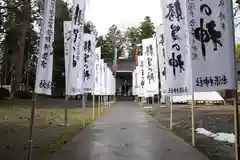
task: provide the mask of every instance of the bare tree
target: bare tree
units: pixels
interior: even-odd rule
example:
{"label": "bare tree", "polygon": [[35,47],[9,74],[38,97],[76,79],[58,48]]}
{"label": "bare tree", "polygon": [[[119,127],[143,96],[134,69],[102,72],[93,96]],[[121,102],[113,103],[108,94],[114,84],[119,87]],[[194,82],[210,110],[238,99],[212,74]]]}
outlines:
{"label": "bare tree", "polygon": [[31,8],[31,0],[26,0],[24,4],[21,8],[22,12],[22,21],[19,25],[19,29],[18,42],[17,47],[13,50],[13,54],[15,54],[13,60],[14,69],[15,71],[13,76],[12,89],[13,92],[20,89],[21,78],[23,69],[23,64],[25,45],[26,39],[26,35],[28,28],[30,24],[30,18],[31,12],[30,14]]}

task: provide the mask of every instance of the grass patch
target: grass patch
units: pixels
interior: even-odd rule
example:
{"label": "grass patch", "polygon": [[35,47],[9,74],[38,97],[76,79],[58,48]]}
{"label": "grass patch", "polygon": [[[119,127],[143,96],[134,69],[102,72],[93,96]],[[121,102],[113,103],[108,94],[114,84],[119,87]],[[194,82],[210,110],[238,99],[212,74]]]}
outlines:
{"label": "grass patch", "polygon": [[[67,112],[68,125],[67,130],[64,126],[65,118],[65,111],[64,107],[57,107],[57,104],[53,106],[49,107],[36,108],[35,120],[35,124],[33,134],[33,160],[40,160],[45,159],[48,155],[52,154],[62,147],[67,143],[72,140],[73,137],[86,127],[93,122],[92,117],[92,108],[84,108],[73,106],[69,102]],[[29,129],[29,119],[31,111],[30,105],[26,105],[22,104],[18,105],[14,104],[15,105],[7,105],[1,106],[0,111],[0,148],[2,148],[2,152],[0,154],[0,159],[16,159],[20,160],[25,159],[27,148],[27,144]],[[95,107],[95,116],[97,116],[97,110]]]}

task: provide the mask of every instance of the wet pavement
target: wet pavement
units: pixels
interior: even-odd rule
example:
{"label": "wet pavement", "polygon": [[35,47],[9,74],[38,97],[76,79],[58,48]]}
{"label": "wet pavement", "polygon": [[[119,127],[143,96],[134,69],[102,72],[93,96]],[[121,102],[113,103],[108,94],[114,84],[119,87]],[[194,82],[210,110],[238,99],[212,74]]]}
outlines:
{"label": "wet pavement", "polygon": [[132,102],[118,102],[116,105],[106,111],[103,116],[99,118],[96,122],[83,131],[70,142],[64,146],[64,148],[58,151],[54,156],[53,160],[177,160],[209,160],[209,159],[178,137],[169,131],[161,124],[139,108]]}

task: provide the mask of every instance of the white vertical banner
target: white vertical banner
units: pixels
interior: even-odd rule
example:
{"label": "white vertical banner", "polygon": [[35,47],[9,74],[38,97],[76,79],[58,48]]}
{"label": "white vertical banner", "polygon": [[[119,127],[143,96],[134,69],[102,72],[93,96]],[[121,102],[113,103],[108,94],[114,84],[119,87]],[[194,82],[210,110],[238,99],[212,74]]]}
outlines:
{"label": "white vertical banner", "polygon": [[111,74],[109,68],[106,67],[106,72],[107,70],[106,75],[106,79],[107,77],[106,82],[106,88],[107,90],[106,95],[110,95],[111,90],[110,86],[111,88],[111,81],[110,83],[111,79],[110,74]]}
{"label": "white vertical banner", "polygon": [[101,83],[100,81],[101,85],[101,95],[104,95],[105,93],[105,72],[104,65],[104,61],[102,58],[100,61],[101,78]]}
{"label": "white vertical banner", "polygon": [[[231,89],[236,89],[236,78],[234,65],[235,63],[234,43],[233,34],[233,19],[231,11],[232,11],[231,5],[232,1],[230,0],[202,0],[200,1],[189,1],[188,4],[189,11],[187,16],[188,18],[189,29],[192,34],[190,34],[190,39],[192,58],[192,68],[193,86],[195,92],[204,92],[220,90]],[[195,6],[194,8],[191,6]]]}
{"label": "white vertical banner", "polygon": [[113,77],[113,95],[115,95],[116,91],[116,79],[114,75]]}
{"label": "white vertical banner", "polygon": [[156,27],[156,37],[158,53],[159,72],[160,74],[160,83],[161,95],[165,95],[166,93],[166,63],[165,49],[164,44],[164,34],[163,25],[159,25],[161,26]]}
{"label": "white vertical banner", "polygon": [[140,80],[139,78],[140,76],[140,71],[141,71],[139,66],[137,66],[135,70],[135,76],[134,74],[135,78],[135,91],[136,93],[134,94],[138,96],[139,94],[140,82],[139,84]]}
{"label": "white vertical banner", "polygon": [[187,18],[186,16],[187,12],[187,0],[163,0],[162,3],[163,24],[164,30],[164,43],[166,54],[166,69],[167,85],[166,87],[168,95],[184,95],[192,93],[192,86],[191,63],[191,58],[189,45],[189,36]]}
{"label": "white vertical banner", "polygon": [[107,95],[107,64],[105,63],[103,63],[104,67],[103,66],[104,78],[104,82],[103,80],[104,86],[104,95]]}
{"label": "white vertical banner", "polygon": [[69,52],[71,48],[70,44],[71,32],[71,21],[64,21],[63,25],[64,35],[64,50],[65,66],[65,91],[67,94],[68,80],[68,76],[69,56],[70,55]]}
{"label": "white vertical banner", "polygon": [[92,93],[93,87],[92,89],[94,80],[93,79],[94,63],[95,55],[94,57],[95,51],[95,39],[96,39],[95,35],[91,34],[84,34],[84,55],[83,53],[84,59],[84,84],[83,82],[84,93]]}
{"label": "white vertical banner", "polygon": [[144,63],[145,75],[144,73],[145,81],[145,89],[146,95],[150,96],[148,97],[153,97],[154,95],[159,93],[158,80],[158,66],[157,57],[156,42],[155,38],[150,38],[142,40],[143,55],[144,59]]}
{"label": "white vertical banner", "polygon": [[109,95],[112,95],[112,86],[113,83],[112,79],[113,81],[112,76],[112,72],[109,68],[109,80],[110,78],[109,85]]}
{"label": "white vertical banner", "polygon": [[96,58],[94,59],[98,59],[96,60],[100,62],[101,58],[101,47],[97,47],[95,50]]}
{"label": "white vertical banner", "polygon": [[108,89],[109,85],[108,87],[109,80],[108,77],[109,79],[108,74],[108,68],[106,66],[105,71],[106,71],[105,74],[105,78],[106,76],[105,81],[105,86],[106,90],[105,95],[108,95],[109,87]]}
{"label": "white vertical banner", "polygon": [[70,44],[71,48],[69,54],[68,80],[68,90],[67,95],[73,95],[82,94],[83,92],[83,55],[84,35],[83,31],[85,19],[85,13],[86,1],[84,0],[73,0],[73,8],[72,21],[71,30],[72,28],[71,35],[71,40]]}
{"label": "white vertical banner", "polygon": [[136,68],[138,71],[139,69],[138,79],[138,83],[139,87],[138,94],[139,97],[144,97],[145,93],[145,76],[144,61],[144,57],[142,56],[138,56],[138,62],[139,62],[137,67]]}
{"label": "white vertical banner", "polygon": [[109,90],[109,95],[112,95],[112,83],[113,85],[112,79],[113,81],[112,77],[112,73],[110,69],[109,70],[109,80],[110,78],[109,83],[110,88],[109,86],[110,89]]}
{"label": "white vertical banner", "polygon": [[44,21],[41,30],[40,44],[38,61],[36,74],[35,87],[35,93],[42,94],[51,95],[52,85],[52,81],[53,61],[53,48],[54,36],[55,18],[56,0],[47,0],[49,1],[45,1],[44,16]]}
{"label": "white vertical banner", "polygon": [[101,47],[99,47],[95,49],[95,53],[94,66],[94,72],[93,77],[94,75],[93,82],[94,80],[93,84],[94,82],[93,87],[94,89],[93,90],[95,95],[101,95],[101,71],[100,67],[101,51]]}
{"label": "white vertical banner", "polygon": [[112,71],[111,73],[111,95],[114,95],[114,81],[115,81]]}

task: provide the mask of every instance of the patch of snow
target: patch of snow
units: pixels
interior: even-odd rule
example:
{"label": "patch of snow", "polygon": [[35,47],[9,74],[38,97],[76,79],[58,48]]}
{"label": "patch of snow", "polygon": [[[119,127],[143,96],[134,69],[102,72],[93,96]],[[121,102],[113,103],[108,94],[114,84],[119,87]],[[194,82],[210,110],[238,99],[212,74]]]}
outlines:
{"label": "patch of snow", "polygon": [[235,143],[235,137],[233,133],[217,133],[217,136],[213,138],[216,140],[221,141],[222,141],[230,143]]}
{"label": "patch of snow", "polygon": [[210,131],[207,130],[203,128],[197,128],[196,131],[199,135],[200,134],[204,135],[208,137],[215,137],[215,134]]}
{"label": "patch of snow", "polygon": [[152,109],[152,106],[144,106],[144,109]]}
{"label": "patch of snow", "polygon": [[196,131],[198,134],[201,134],[206,136],[209,137],[213,138],[214,140],[226,142],[231,143],[235,143],[235,137],[233,133],[215,133],[217,134],[210,132],[212,131],[209,131],[203,128],[197,128]]}
{"label": "patch of snow", "polygon": [[162,108],[166,108],[168,106],[164,105],[160,105],[159,107]]}

